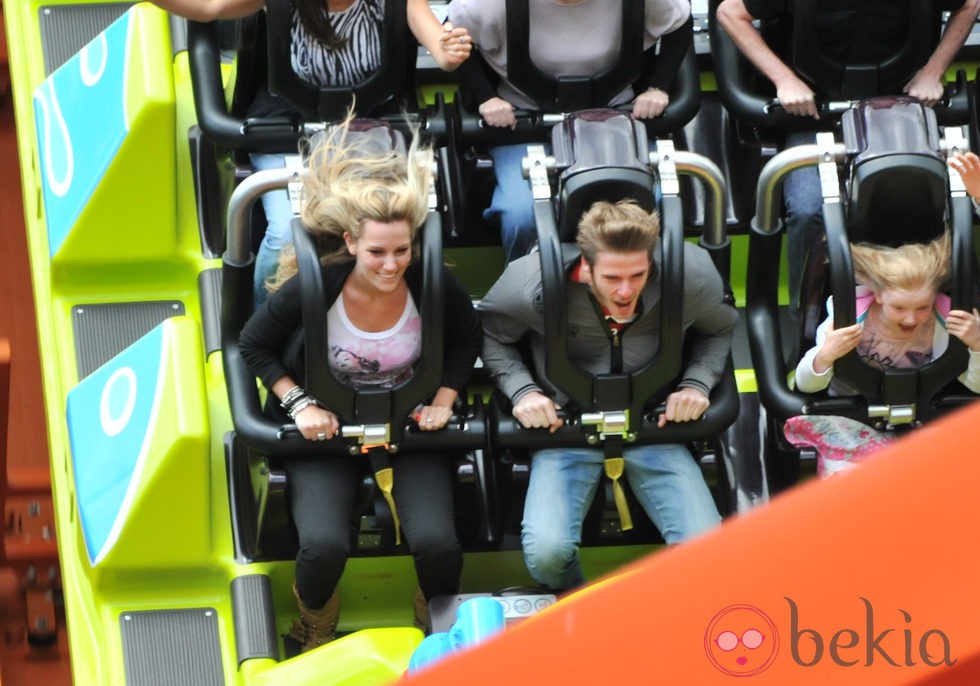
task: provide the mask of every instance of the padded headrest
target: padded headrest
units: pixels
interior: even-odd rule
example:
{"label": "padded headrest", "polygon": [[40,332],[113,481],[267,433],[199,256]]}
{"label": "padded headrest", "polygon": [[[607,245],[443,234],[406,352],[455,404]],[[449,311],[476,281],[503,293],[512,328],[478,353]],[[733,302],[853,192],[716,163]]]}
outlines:
{"label": "padded headrest", "polygon": [[848,222],[851,240],[893,245],[914,241],[927,241],[941,234],[944,229],[947,204],[947,171],[940,147],[940,136],[934,113],[912,98],[903,96],[868,99],[845,114],[842,122],[845,145],[853,155],[848,178],[849,216]]}
{"label": "padded headrest", "polygon": [[570,116],[552,130],[552,145],[557,167],[566,170],[559,176],[557,202],[558,231],[561,242],[575,241],[579,217],[596,201],[603,200],[614,202],[630,197],[651,213],[656,207],[654,175],[649,169],[646,129],[627,114],[609,109],[583,110]]}
{"label": "padded headrest", "polygon": [[[403,155],[407,154],[407,146],[404,135],[385,121],[381,120],[364,118],[357,118],[349,121],[347,139],[354,147],[353,154],[362,153],[369,157],[382,156],[392,151],[396,151]],[[309,150],[311,155],[325,140],[328,130],[316,132],[310,139]]]}

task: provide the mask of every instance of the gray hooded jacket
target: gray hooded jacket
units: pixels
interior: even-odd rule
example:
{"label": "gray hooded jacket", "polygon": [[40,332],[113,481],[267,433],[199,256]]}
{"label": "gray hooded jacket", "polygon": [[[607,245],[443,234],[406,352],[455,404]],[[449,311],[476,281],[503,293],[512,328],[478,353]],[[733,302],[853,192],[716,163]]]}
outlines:
{"label": "gray hooded jacket", "polygon": [[[544,320],[541,273],[539,255],[535,253],[511,262],[477,307],[485,333],[482,359],[501,391],[514,403],[530,391],[544,392],[563,406],[569,399],[544,376],[545,365]],[[718,382],[724,369],[738,315],[735,309],[724,301],[722,280],[706,250],[685,241],[684,267],[683,330],[694,333],[678,387],[694,387],[708,394]],[[613,340],[587,284],[569,281],[565,283],[569,327],[568,352],[573,362],[585,372],[610,373]],[[661,287],[659,249],[655,249],[655,268],[641,295],[642,314],[622,332],[623,372],[632,372],[646,364],[660,347]],[[527,367],[516,344],[528,333],[534,366],[539,375]],[[566,275],[579,257],[577,246],[565,246],[563,255]]]}

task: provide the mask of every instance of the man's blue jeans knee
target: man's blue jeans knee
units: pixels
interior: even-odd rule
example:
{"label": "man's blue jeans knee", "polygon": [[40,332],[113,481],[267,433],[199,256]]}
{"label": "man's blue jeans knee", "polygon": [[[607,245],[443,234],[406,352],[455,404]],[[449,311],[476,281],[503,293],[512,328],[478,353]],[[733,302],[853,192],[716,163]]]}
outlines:
{"label": "man's blue jeans knee", "polygon": [[[529,572],[536,582],[550,589],[563,590],[580,585],[586,581],[578,558],[583,521],[603,476],[603,453],[600,449],[547,449],[534,453],[522,525],[522,547]],[[640,504],[669,544],[687,540],[717,525],[720,519],[716,506],[695,460],[684,446],[666,444],[628,447],[625,452],[627,479]]]}

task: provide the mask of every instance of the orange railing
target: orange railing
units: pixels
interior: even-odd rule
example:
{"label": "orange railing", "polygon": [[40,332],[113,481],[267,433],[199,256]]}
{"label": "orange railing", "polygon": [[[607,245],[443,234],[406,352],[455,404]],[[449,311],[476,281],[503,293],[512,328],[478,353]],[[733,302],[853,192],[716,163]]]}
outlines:
{"label": "orange railing", "polygon": [[980,481],[980,460],[976,459],[976,428],[980,419],[980,403],[919,429],[875,455],[854,472],[801,485],[748,514],[729,520],[712,533],[644,560],[572,596],[468,652],[459,653],[403,682],[405,686],[453,686],[478,679],[482,684],[516,679],[520,683],[602,684],[795,685],[853,683],[887,685],[980,684],[980,638],[977,597],[977,485]]}

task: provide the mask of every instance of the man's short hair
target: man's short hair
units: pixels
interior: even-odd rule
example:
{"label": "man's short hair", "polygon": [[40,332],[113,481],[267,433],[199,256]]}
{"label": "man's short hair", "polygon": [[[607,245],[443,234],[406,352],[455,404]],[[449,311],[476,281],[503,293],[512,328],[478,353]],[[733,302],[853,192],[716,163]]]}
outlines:
{"label": "man's short hair", "polygon": [[643,252],[652,253],[659,237],[660,227],[658,214],[648,212],[632,199],[625,199],[614,203],[606,201],[596,201],[582,216],[579,222],[576,242],[582,255],[590,266],[594,266],[597,255],[602,251],[621,253]]}

